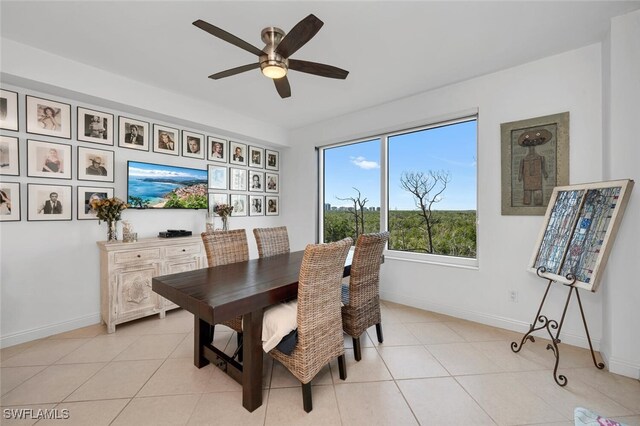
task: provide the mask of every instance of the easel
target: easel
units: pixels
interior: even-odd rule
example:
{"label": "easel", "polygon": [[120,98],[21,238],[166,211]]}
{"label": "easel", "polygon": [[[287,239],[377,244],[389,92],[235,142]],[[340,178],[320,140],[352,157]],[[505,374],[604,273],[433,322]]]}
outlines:
{"label": "easel", "polygon": [[[570,282],[564,285],[570,288],[559,324],[554,320],[549,320],[545,315],[541,315],[541,311],[552,283],[554,279],[548,279],[548,284],[540,305],[538,310],[534,319],[534,323],[530,325],[530,329],[523,337],[519,345],[515,341],[511,343],[511,348],[513,352],[518,353],[527,340],[536,342],[532,333],[545,328],[551,338],[551,343],[547,345],[546,349],[553,352],[555,359],[555,363],[553,375],[556,382],[559,386],[565,386],[568,381],[565,375],[557,374],[560,355],[558,345],[561,341],[559,337],[571,297],[574,291],[577,299],[591,353],[592,359],[595,366],[599,369],[603,369],[606,365],[602,362],[598,363],[596,360],[589,333],[586,320],[578,290],[574,285],[576,278],[573,274],[567,274],[566,279]],[[536,274],[541,278],[547,279],[541,275],[547,270],[542,266],[537,269]],[[533,327],[536,321],[542,324],[537,327]],[[552,330],[557,330],[554,337]]]}

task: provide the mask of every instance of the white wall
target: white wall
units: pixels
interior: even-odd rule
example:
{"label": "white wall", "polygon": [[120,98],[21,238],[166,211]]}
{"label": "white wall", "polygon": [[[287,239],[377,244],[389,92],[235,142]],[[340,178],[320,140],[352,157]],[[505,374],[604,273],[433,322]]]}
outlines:
{"label": "white wall", "polygon": [[[428,124],[430,119],[475,108],[479,109],[478,132],[478,164],[479,270],[473,270],[388,259],[383,266],[381,292],[385,299],[521,331],[528,330],[547,283],[525,270],[543,220],[543,216],[501,216],[500,123],[570,111],[570,183],[578,183],[602,180],[602,142],[601,45],[595,44],[576,50],[362,111],[293,131],[290,136],[290,156],[297,159],[295,163],[288,163],[285,180],[314,182],[316,165],[313,147],[378,133],[382,130],[406,127],[417,123]],[[315,193],[301,185],[287,190],[285,200],[288,206],[286,218],[291,230],[293,248],[298,249],[315,237],[314,217],[308,214],[309,206],[315,203]],[[592,338],[597,347],[602,334],[602,294],[583,293],[582,299],[588,319]],[[563,331],[563,342],[583,345],[587,344],[575,299],[569,309]],[[566,289],[556,284],[550,293],[546,311],[551,317],[559,319],[566,296]],[[511,289],[518,291],[518,303],[510,303],[508,295]],[[630,229],[627,222],[622,229]]]}
{"label": "white wall", "polygon": [[[285,147],[274,144],[284,142],[285,133],[273,126],[213,108],[206,104],[180,95],[136,82],[7,40],[2,40],[2,88],[19,92],[20,133],[5,132],[20,139],[20,177],[2,177],[5,181],[21,183],[22,217],[21,222],[5,222],[0,224],[0,345],[4,347],[100,322],[99,255],[96,242],[106,239],[106,225],[89,220],[76,220],[77,186],[94,186],[115,187],[115,196],[126,199],[126,162],[133,160],[206,169],[206,161],[93,144],[76,142],[76,106],[81,106],[178,128],[273,148],[280,151],[281,171],[286,160]],[[72,140],[26,134],[24,94],[33,95],[68,103],[72,106]],[[73,145],[72,180],[27,178],[26,139],[42,140]],[[27,222],[27,183],[59,185],[72,185],[73,203],[73,220],[64,222]],[[140,238],[153,237],[160,231],[168,229],[186,229],[198,233],[205,229],[205,211],[144,211],[126,210],[122,219],[130,220]],[[115,184],[77,180],[77,145],[115,151]],[[247,228],[251,257],[258,257],[251,233],[253,227],[279,226],[284,223],[282,216],[234,217],[230,219],[230,228]],[[281,179],[281,188],[286,185]]]}
{"label": "white wall", "polygon": [[610,370],[622,374],[640,379],[640,342],[637,327],[640,322],[640,289],[637,272],[638,254],[638,242],[640,238],[640,161],[640,148],[638,132],[638,119],[640,115],[640,50],[638,41],[640,37],[640,11],[613,18],[604,61],[605,74],[611,75],[605,87],[605,179],[633,178],[636,186],[631,196],[620,231],[612,251],[607,270],[607,281],[603,289],[605,298],[605,350]]}

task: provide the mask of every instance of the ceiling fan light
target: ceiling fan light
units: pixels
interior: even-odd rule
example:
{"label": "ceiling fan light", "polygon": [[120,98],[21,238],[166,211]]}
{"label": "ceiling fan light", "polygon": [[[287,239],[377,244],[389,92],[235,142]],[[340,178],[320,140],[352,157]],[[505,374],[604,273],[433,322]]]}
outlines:
{"label": "ceiling fan light", "polygon": [[263,66],[262,71],[263,75],[272,79],[278,79],[283,77],[287,74],[287,70],[284,67],[276,65],[268,65],[264,67]]}

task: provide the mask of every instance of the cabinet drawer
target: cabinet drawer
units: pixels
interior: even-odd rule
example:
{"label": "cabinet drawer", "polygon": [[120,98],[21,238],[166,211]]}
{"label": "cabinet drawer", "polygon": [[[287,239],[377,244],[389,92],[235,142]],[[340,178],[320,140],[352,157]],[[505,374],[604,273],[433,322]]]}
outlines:
{"label": "cabinet drawer", "polygon": [[153,249],[148,249],[129,251],[118,252],[114,253],[114,260],[115,264],[119,264],[143,261],[160,259],[160,248],[151,248]]}
{"label": "cabinet drawer", "polygon": [[166,248],[166,257],[172,257],[186,255],[201,254],[201,244],[192,244],[190,245],[185,245],[169,247]]}

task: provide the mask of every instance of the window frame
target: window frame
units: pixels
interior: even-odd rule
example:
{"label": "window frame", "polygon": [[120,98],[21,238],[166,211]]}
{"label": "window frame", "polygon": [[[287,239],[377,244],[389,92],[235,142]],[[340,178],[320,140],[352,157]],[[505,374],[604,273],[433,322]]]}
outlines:
{"label": "window frame", "polygon": [[[454,114],[450,114],[429,120],[425,120],[420,123],[414,123],[383,130],[370,135],[317,147],[318,153],[318,205],[317,238],[318,242],[324,242],[324,216],[325,194],[324,184],[325,172],[325,150],[379,139],[380,146],[380,232],[388,231],[389,205],[389,138],[396,136],[472,121],[476,121],[476,158],[478,158],[478,149],[480,117],[477,109],[472,109]],[[479,199],[479,162],[476,160],[476,245],[476,258],[470,258],[445,255],[394,250],[389,249],[387,244],[384,252],[385,258],[402,261],[413,262],[468,269],[479,270],[480,245],[478,197]]]}

